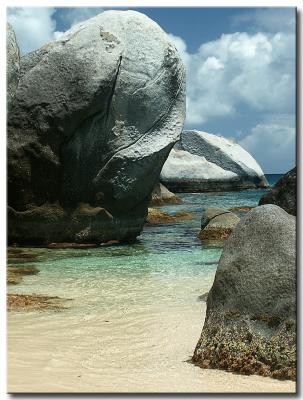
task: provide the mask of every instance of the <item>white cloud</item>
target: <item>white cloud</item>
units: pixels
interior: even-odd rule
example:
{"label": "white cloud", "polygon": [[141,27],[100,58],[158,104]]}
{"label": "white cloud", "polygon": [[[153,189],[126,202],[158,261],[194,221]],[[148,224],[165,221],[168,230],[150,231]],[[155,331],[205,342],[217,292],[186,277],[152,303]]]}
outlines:
{"label": "white cloud", "polygon": [[284,173],[294,167],[295,163],[296,135],[294,119],[292,118],[273,118],[272,120],[264,123],[257,124],[246,137],[239,142],[239,144],[252,154],[258,161],[261,165],[264,171],[271,173],[280,172]]}
{"label": "white cloud", "polygon": [[29,52],[38,48],[50,41],[53,40],[56,24],[52,17],[55,11],[55,9],[51,7],[15,7],[7,9],[7,20],[13,27],[15,31],[20,49],[22,54]]}
{"label": "white cloud", "polygon": [[[249,32],[237,32],[230,34],[224,34],[216,40],[201,44],[200,48],[194,53],[189,52],[185,41],[180,37],[169,34],[180,54],[187,68],[187,110],[186,127],[203,128],[202,124],[221,120],[224,127],[224,119],[230,116],[237,117],[244,107],[251,118],[255,117],[256,121],[255,125],[240,142],[254,155],[266,171],[280,171],[279,158],[290,167],[294,159],[295,140],[294,135],[294,122],[274,117],[270,120],[264,120],[264,115],[295,114],[295,9],[262,9],[241,14],[234,18],[234,26],[245,23],[250,28]],[[57,23],[66,29],[103,11],[102,8],[92,7],[59,8],[47,7],[20,7],[7,9],[7,18],[14,28],[20,48],[23,54],[38,48],[49,41],[59,38],[63,32],[58,31]],[[234,134],[238,137],[237,131],[240,129],[245,132],[245,128],[235,125]],[[220,132],[224,135],[224,128]],[[271,152],[266,153],[270,147]]]}
{"label": "white cloud", "polygon": [[234,27],[236,27],[245,24],[249,26],[253,29],[257,31],[276,32],[294,32],[295,28],[295,17],[296,11],[295,7],[272,7],[270,8],[262,8],[241,13],[233,17],[232,21]]}
{"label": "white cloud", "polygon": [[9,7],[7,13],[7,20],[14,28],[20,49],[22,54],[24,54],[39,48],[46,43],[52,40],[57,39],[65,32],[56,31],[56,21],[53,15],[57,12],[57,17],[63,20],[68,29],[72,26],[93,16],[103,11],[103,9],[99,7],[81,7],[67,8],[41,7]]}
{"label": "white cloud", "polygon": [[286,33],[282,32],[274,34],[262,33],[249,34],[245,32],[238,32],[231,34],[224,34],[217,40],[202,44],[197,52],[193,54],[188,53],[186,44],[182,38],[170,35],[181,55],[187,67],[187,124],[191,125],[200,124],[217,117],[232,115],[236,113],[239,105],[243,104],[254,110],[262,110],[262,112],[289,112],[294,105],[295,81],[295,38],[293,33]]}

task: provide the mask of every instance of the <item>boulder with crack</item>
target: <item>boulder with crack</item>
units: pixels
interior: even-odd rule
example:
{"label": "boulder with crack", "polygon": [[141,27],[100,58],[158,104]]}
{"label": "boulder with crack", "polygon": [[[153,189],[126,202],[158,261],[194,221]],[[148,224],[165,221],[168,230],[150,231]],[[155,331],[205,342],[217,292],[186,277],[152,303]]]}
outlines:
{"label": "boulder with crack", "polygon": [[89,243],[113,240],[125,241],[134,239],[141,231],[146,215],[151,192],[159,177],[163,164],[175,142],[179,139],[185,116],[185,69],[176,49],[165,32],[153,21],[144,15],[134,11],[106,11],[88,20],[75,25],[56,40],[47,44],[38,50],[21,57],[19,79],[8,114],[8,242],[35,244],[58,242],[74,242]]}

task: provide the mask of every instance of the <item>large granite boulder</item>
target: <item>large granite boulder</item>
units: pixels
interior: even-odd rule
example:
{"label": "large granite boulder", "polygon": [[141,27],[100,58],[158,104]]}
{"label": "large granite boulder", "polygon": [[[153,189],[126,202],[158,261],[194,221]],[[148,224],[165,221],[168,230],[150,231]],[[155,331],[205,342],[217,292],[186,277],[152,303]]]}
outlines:
{"label": "large granite boulder", "polygon": [[295,215],[297,214],[296,196],[297,196],[296,188],[297,184],[296,173],[296,167],[295,167],[284,175],[281,178],[274,186],[271,190],[262,196],[259,202],[259,205],[270,204],[275,204],[282,208],[290,214]]}
{"label": "large granite boulder", "polygon": [[171,152],[161,171],[161,181],[171,190],[175,192],[180,191],[212,191],[235,190],[260,187],[267,187],[268,183],[260,166],[252,156],[238,144],[225,138],[208,133],[194,130],[195,131],[183,131],[180,140]]}
{"label": "large granite boulder", "polygon": [[7,51],[7,99],[8,109],[10,106],[11,100],[13,99],[18,84],[20,72],[20,53],[15,34],[13,29],[11,25],[7,22],[7,28],[6,32],[7,36],[6,38],[7,42],[6,41]]}
{"label": "large granite boulder", "polygon": [[237,225],[240,220],[240,218],[230,211],[226,209],[214,207],[210,207],[205,209],[202,215],[201,222],[201,230],[197,236],[202,240],[219,240],[226,239],[231,233]]}
{"label": "large granite boulder", "polygon": [[264,205],[253,209],[241,220],[226,242],[218,267],[213,285],[207,299],[207,310],[205,323],[193,357],[194,363],[205,368],[217,368],[247,374],[257,374],[284,379],[294,379],[296,368],[296,233],[295,218],[276,205]]}
{"label": "large granite boulder", "polygon": [[9,242],[26,243],[65,242],[101,242],[111,240],[131,240],[139,234],[144,223],[151,192],[159,177],[164,162],[180,134],[185,116],[185,69],[177,51],[167,35],[158,25],[143,14],[133,11],[106,11],[73,27],[58,39],[21,58],[21,72],[19,82],[8,116],[8,230]]}

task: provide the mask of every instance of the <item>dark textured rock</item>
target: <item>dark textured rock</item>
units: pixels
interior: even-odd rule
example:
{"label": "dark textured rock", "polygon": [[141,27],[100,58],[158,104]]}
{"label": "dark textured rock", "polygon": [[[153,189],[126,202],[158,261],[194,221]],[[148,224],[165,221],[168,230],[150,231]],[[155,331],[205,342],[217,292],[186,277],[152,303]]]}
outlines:
{"label": "dark textured rock", "polygon": [[217,368],[245,374],[257,374],[282,379],[295,379],[296,371],[296,237],[295,218],[276,205],[264,205],[253,209],[241,220],[226,242],[218,267],[213,285],[207,299],[207,310],[205,323],[193,357],[193,362],[204,368]]}
{"label": "dark textured rock", "polygon": [[21,58],[20,76],[8,115],[8,237],[10,243],[43,244],[58,242],[98,243],[110,240],[126,241],[135,238],[140,232],[144,223],[151,192],[158,179],[163,164],[181,132],[185,114],[185,69],[176,49],[168,37],[157,24],[141,13],[130,11],[107,11],[72,27],[58,39]]}
{"label": "dark textured rock", "polygon": [[236,226],[241,219],[227,209],[212,207],[206,209],[202,215],[201,222],[201,230],[198,236],[201,240],[219,240],[226,239],[230,234]]}
{"label": "dark textured rock", "polygon": [[206,302],[207,300],[207,299],[209,292],[207,292],[203,293],[204,294],[198,296],[198,300],[201,301]]}
{"label": "dark textured rock", "polygon": [[259,202],[259,205],[270,204],[275,204],[282,208],[287,212],[292,215],[297,215],[296,196],[297,195],[296,188],[297,184],[296,173],[296,167],[281,177],[281,178],[274,186],[270,191],[263,195]]}

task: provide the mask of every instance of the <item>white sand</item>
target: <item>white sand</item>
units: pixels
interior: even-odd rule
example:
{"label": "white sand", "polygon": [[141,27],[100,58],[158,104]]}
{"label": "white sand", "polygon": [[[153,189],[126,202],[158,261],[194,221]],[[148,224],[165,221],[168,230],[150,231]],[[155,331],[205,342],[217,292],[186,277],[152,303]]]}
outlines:
{"label": "white sand", "polygon": [[186,362],[191,356],[200,334],[205,311],[205,302],[194,301],[186,305],[171,308],[169,303],[156,307],[147,312],[143,303],[141,309],[121,305],[117,312],[110,311],[99,314],[76,315],[69,311],[36,313],[9,313],[8,322],[8,392],[295,392],[295,382],[281,381],[255,376],[243,376],[216,370],[204,370]]}

